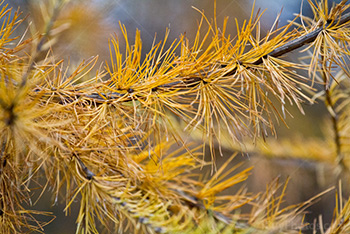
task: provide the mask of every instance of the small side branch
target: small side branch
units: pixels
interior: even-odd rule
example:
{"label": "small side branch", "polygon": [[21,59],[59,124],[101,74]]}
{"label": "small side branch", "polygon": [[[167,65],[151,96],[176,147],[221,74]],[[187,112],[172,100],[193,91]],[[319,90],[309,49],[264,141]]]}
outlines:
{"label": "small side branch", "polygon": [[321,60],[322,64],[321,63],[322,76],[324,84],[325,98],[325,105],[331,117],[333,133],[334,133],[334,141],[336,149],[336,156],[338,161],[338,165],[342,166],[342,170],[347,168],[344,162],[344,157],[342,154],[340,138],[339,127],[338,119],[338,115],[335,109],[335,104],[333,100],[332,99],[332,95],[329,88],[328,83],[328,77],[327,66],[327,62],[325,56],[321,56]]}
{"label": "small side branch", "polygon": [[[307,34],[289,42],[282,46],[277,48],[268,54],[269,56],[278,57],[301,47],[314,41],[320,32],[332,24],[340,25],[350,21],[350,13],[347,13],[340,18],[338,22],[335,22],[329,21],[324,25],[319,26],[317,29]],[[258,64],[262,63],[262,61],[257,62]]]}
{"label": "small side branch", "polygon": [[345,163],[344,162],[344,156],[342,155],[341,148],[340,137],[339,130],[338,115],[335,109],[334,103],[329,89],[325,83],[324,85],[325,93],[326,97],[325,104],[328,110],[331,117],[333,133],[334,133],[334,141],[336,148],[336,152],[338,163],[341,167],[345,169],[346,167]]}
{"label": "small side branch", "polygon": [[95,175],[95,174],[88,169],[88,168],[82,161],[77,154],[74,153],[74,156],[78,161],[81,167],[85,174],[85,178],[89,180],[92,180]]}
{"label": "small side branch", "polygon": [[[283,45],[279,47],[278,47],[271,52],[265,55],[254,62],[253,65],[259,65],[263,63],[263,58],[265,58],[269,56],[274,57],[279,57],[283,55],[293,51],[300,48],[305,45],[310,43],[314,41],[321,32],[331,24],[335,22],[330,21],[325,24],[326,25],[321,25],[316,29],[313,31],[295,39],[290,41]],[[350,13],[348,13],[344,15],[334,24],[339,25],[340,25],[350,21]],[[225,74],[226,76],[233,75],[236,73],[236,69],[234,69]]]}

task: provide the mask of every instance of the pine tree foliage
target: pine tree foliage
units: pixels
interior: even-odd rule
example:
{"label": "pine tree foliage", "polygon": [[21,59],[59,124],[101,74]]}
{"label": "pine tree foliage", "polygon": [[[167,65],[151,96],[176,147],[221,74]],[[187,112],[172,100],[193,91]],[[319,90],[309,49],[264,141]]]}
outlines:
{"label": "pine tree foliage", "polygon": [[[28,209],[32,204],[32,185],[39,183],[39,178],[46,178],[41,190],[49,188],[56,200],[65,201],[67,216],[74,201],[79,201],[80,209],[77,218],[77,233],[100,233],[99,222],[107,232],[168,233],[299,233],[304,229],[303,212],[319,195],[301,204],[287,207],[282,206],[286,187],[277,180],[268,185],[265,193],[251,194],[243,187],[234,194],[224,196],[221,192],[246,180],[252,169],[230,164],[236,154],[226,160],[221,167],[215,168],[214,145],[218,142],[224,145],[227,140],[249,150],[248,138],[256,141],[270,134],[275,134],[274,120],[285,121],[286,103],[294,104],[303,112],[302,103],[323,100],[330,114],[331,138],[324,141],[331,145],[331,150],[324,147],[324,142],[307,142],[308,151],[294,145],[288,155],[306,159],[331,161],[345,171],[349,168],[350,131],[349,72],[347,64],[349,53],[350,15],[345,13],[350,6],[345,0],[329,8],[327,0],[318,2],[308,1],[313,10],[313,19],[298,14],[294,21],[280,28],[272,27],[265,37],[261,37],[259,21],[263,13],[253,11],[250,18],[240,25],[236,22],[237,36],[227,35],[228,19],[220,27],[215,19],[210,21],[202,12],[197,34],[192,42],[183,35],[166,47],[169,36],[168,30],[161,42],[155,42],[145,57],[141,57],[142,45],[139,31],[136,32],[135,40],[131,45],[125,25],[120,24],[122,38],[112,37],[109,42],[110,61],[92,75],[98,57],[85,60],[74,69],[55,56],[51,48],[55,41],[55,33],[64,29],[55,23],[60,11],[68,1],[56,0],[42,6],[46,13],[46,27],[42,33],[34,33],[29,39],[23,31],[23,37],[14,37],[13,33],[24,18],[20,13],[2,4],[0,14],[2,24],[0,30],[0,233],[45,232],[46,222],[40,222],[40,216],[51,214]],[[346,233],[349,228],[349,203],[339,195],[333,225],[323,233]],[[289,61],[282,55],[302,47],[312,56],[302,61]],[[203,145],[188,144],[182,135],[200,132]],[[264,147],[265,153],[275,155],[276,149],[286,149],[283,142],[278,142],[276,147]],[[199,168],[212,166],[212,173],[206,180],[198,172]],[[203,156],[206,143],[210,149],[211,162],[204,162]],[[246,214],[239,212],[243,206],[251,207],[251,212]],[[315,91],[314,84],[322,84],[325,88],[320,92]],[[318,152],[310,152],[314,145],[321,145]],[[125,45],[125,52],[120,45],[121,39]]]}

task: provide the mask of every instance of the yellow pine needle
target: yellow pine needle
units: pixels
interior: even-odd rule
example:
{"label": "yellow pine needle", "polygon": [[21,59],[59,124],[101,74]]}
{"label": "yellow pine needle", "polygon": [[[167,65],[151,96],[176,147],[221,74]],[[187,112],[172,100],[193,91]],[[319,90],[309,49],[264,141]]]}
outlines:
{"label": "yellow pine needle", "polygon": [[221,166],[208,182],[205,183],[205,185],[197,195],[198,197],[203,199],[215,195],[229,187],[230,187],[247,179],[249,172],[252,168],[249,168],[242,171],[232,176],[225,180],[223,179],[225,178],[234,171],[242,165],[238,164],[234,166],[228,170],[224,172],[224,171],[229,164],[234,158],[237,155],[233,155]]}

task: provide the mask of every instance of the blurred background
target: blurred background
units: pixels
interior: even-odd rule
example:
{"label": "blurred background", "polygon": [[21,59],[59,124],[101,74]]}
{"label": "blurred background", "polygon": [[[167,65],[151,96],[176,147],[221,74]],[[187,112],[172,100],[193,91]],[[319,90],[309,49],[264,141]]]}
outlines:
{"label": "blurred background", "polygon": [[[190,39],[194,37],[196,32],[198,23],[201,17],[200,13],[193,8],[204,11],[209,20],[214,17],[214,0],[142,0],[70,0],[68,5],[61,11],[56,24],[63,27],[56,45],[61,50],[55,50],[56,56],[80,61],[84,58],[99,55],[102,62],[109,59],[108,41],[114,34],[121,36],[119,22],[127,27],[130,42],[134,38],[136,28],[140,30],[145,52],[148,51],[156,35],[159,42],[164,36],[166,28],[170,28],[169,44],[183,33]],[[289,20],[294,18],[294,13],[300,13],[302,0],[293,1],[281,0],[257,0],[255,4],[255,13],[259,9],[267,11],[262,18],[262,29],[269,30],[278,15],[282,10],[279,25],[283,25]],[[217,0],[217,20],[219,27],[223,22],[224,17],[229,17],[228,32],[234,35],[236,28],[234,21],[236,17],[241,25],[250,16],[254,1],[232,0]],[[24,16],[28,16],[26,23],[20,26],[24,29],[31,21],[38,31],[43,31],[43,19],[48,13],[42,3],[56,2],[53,0],[13,0],[4,2],[15,8],[19,7]],[[310,9],[304,2],[303,13],[308,15]]]}
{"label": "blurred background", "polygon": [[[53,48],[53,52],[57,58],[63,59],[72,66],[79,64],[82,60],[98,55],[100,64],[108,62],[109,58],[108,40],[115,36],[122,37],[119,22],[127,28],[130,44],[133,40],[136,29],[140,29],[144,54],[150,49],[155,37],[157,42],[163,39],[167,27],[170,29],[169,44],[184,33],[190,40],[194,38],[201,15],[195,8],[205,12],[209,19],[214,17],[214,0],[89,0],[73,0],[62,10],[57,20],[61,30],[57,37],[57,41]],[[255,193],[266,190],[266,184],[279,176],[282,183],[287,177],[291,178],[287,191],[286,201],[285,205],[293,204],[305,201],[322,191],[337,183],[335,178],[327,178],[328,172],[333,169],[325,165],[307,161],[284,158],[280,159],[273,159],[255,154],[244,155],[238,154],[233,163],[244,161],[244,167],[254,166],[252,174],[246,183],[248,190]],[[286,139],[291,138],[295,135],[300,135],[304,137],[321,138],[323,121],[327,116],[327,112],[322,103],[305,107],[305,115],[301,114],[295,107],[290,107],[290,111],[293,117],[287,117],[288,128],[281,123],[278,127],[278,139]],[[262,32],[269,30],[278,15],[281,11],[279,25],[283,25],[294,18],[294,14],[301,12],[305,15],[311,15],[310,9],[305,2],[303,7],[301,0],[255,0],[255,13],[260,8],[265,11],[261,21]],[[220,28],[225,17],[229,16],[228,32],[234,35],[236,31],[234,19],[237,18],[241,26],[244,20],[249,19],[254,2],[253,0],[217,0],[217,21]],[[66,217],[63,211],[65,205],[61,203],[53,205],[53,199],[48,191],[45,198],[48,202],[41,202],[36,205],[36,209],[54,212],[57,217],[52,223],[45,228],[45,233],[73,233],[75,229],[75,219],[78,210],[71,209],[71,215]],[[43,32],[45,11],[41,0],[6,0],[5,4],[15,8],[19,7],[24,16],[28,16],[25,22],[19,27],[18,32],[23,32],[28,26],[30,21],[38,31]],[[321,213],[326,225],[332,217],[334,202],[334,191],[322,197],[321,201],[309,208],[306,221],[312,222]],[[224,152],[224,157],[217,156],[217,163],[219,167],[235,151],[227,147]],[[298,51],[287,55],[293,57],[298,56]],[[320,178],[325,178],[326,182],[320,183]],[[230,194],[235,191],[225,191]]]}

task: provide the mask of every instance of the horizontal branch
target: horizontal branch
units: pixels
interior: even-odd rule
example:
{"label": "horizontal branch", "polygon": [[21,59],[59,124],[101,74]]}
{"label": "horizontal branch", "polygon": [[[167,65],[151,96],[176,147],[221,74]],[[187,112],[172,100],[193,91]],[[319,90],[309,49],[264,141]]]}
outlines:
{"label": "horizontal branch", "polygon": [[[269,56],[274,57],[279,57],[297,49],[307,44],[312,43],[323,30],[331,25],[341,25],[345,23],[350,21],[350,12],[340,17],[338,21],[333,21],[329,20],[326,24],[320,26],[314,30],[306,34],[288,42],[285,44],[276,48],[269,53],[262,56],[252,63],[247,64],[237,61],[242,65],[259,65],[263,63],[263,59]],[[122,98],[122,101],[125,102],[131,101],[135,98],[143,98],[140,96],[131,96],[135,91],[131,88],[119,92],[103,93],[81,94],[77,94],[74,98],[70,97],[69,100],[63,100],[63,103],[69,103],[81,97],[87,98],[91,100],[96,103],[102,103],[115,100]],[[153,87],[151,91],[154,92],[161,90],[169,90],[179,89],[192,88],[201,82],[207,83],[202,79],[203,75],[199,74],[198,76],[186,77],[182,77],[181,80]],[[236,67],[222,76],[222,77],[234,75],[237,71]],[[220,68],[226,67],[226,65],[221,65]]]}

